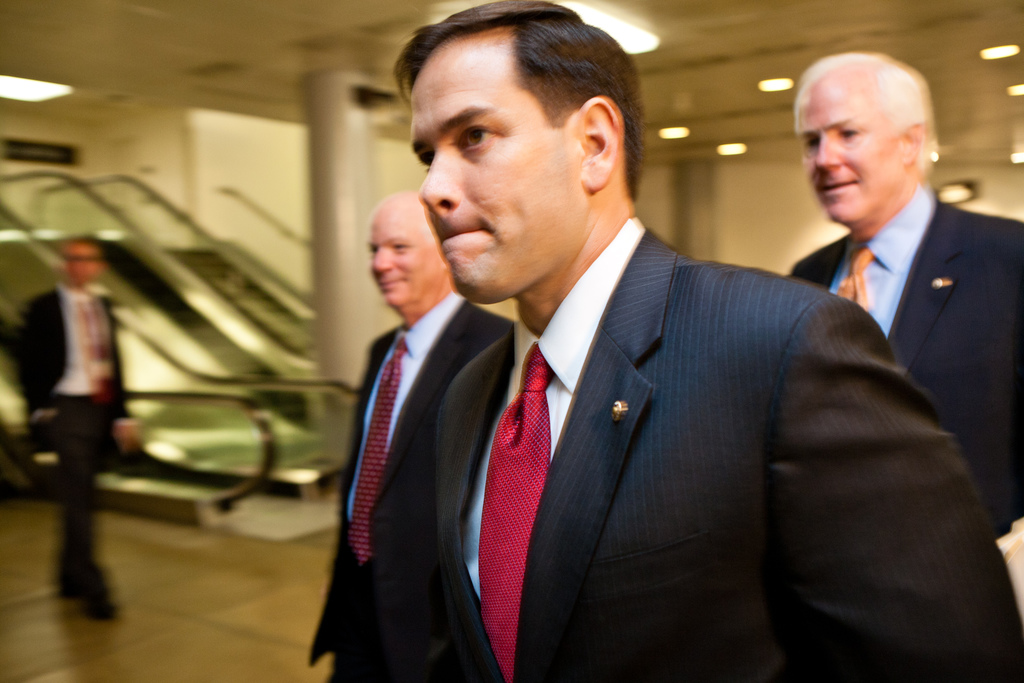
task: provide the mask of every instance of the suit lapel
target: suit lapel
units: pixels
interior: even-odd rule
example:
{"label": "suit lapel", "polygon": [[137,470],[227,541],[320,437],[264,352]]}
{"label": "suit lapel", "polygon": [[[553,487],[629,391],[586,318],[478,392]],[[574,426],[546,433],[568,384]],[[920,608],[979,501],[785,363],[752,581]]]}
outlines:
{"label": "suit lapel", "polygon": [[794,271],[793,275],[800,278],[829,288],[841,263],[846,250],[847,238],[844,238],[830,244],[822,249],[816,258],[800,264]]}
{"label": "suit lapel", "polygon": [[478,668],[487,680],[501,681],[502,676],[482,623],[479,601],[463,560],[462,523],[478,473],[481,457],[497,413],[504,405],[509,374],[513,365],[513,336],[511,332],[479,355],[473,366],[486,369],[472,380],[480,382],[469,397],[449,395],[449,401],[459,401],[457,410],[460,417],[457,427],[451,430],[452,438],[445,442],[443,452],[438,453],[439,459],[444,458],[444,467],[439,467],[438,494],[439,553],[441,557],[453,559],[451,563],[442,563],[442,569],[446,572],[455,614],[448,616],[451,623],[462,623],[465,627],[465,635]]}
{"label": "suit lapel", "polygon": [[955,227],[957,218],[956,211],[937,202],[934,216],[913,265],[889,336],[889,340],[898,362],[910,370],[924,342],[954,291],[961,276],[957,258],[962,252],[962,246]]}
{"label": "suit lapel", "polygon": [[[637,247],[612,298],[592,346],[551,465],[534,526],[524,584],[517,647],[517,682],[542,681],[551,665],[597,545],[635,432],[650,399],[653,386],[635,369],[661,337],[676,255],[648,233]],[[617,423],[612,418],[613,402],[626,401],[628,410]]]}

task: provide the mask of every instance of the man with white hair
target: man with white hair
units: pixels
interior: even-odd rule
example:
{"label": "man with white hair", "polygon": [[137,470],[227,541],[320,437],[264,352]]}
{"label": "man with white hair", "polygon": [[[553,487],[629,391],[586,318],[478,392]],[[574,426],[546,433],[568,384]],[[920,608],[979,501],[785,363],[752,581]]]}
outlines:
{"label": "man with white hair", "polygon": [[965,212],[937,202],[927,180],[937,143],[928,85],[916,70],[883,54],[846,53],[822,58],[803,74],[795,102],[796,133],[804,143],[804,165],[818,199],[830,218],[850,229],[849,235],[801,260],[792,275],[823,285],[866,308],[886,334],[897,359],[932,397],[943,427],[956,435],[997,534],[1005,533],[1024,512],[1021,413],[1022,352],[1020,336],[1024,306],[1024,226],[1020,222]]}
{"label": "man with white hair", "polygon": [[386,303],[402,317],[402,325],[374,341],[358,403],[351,460],[343,475],[340,535],[330,591],[312,651],[313,662],[328,650],[335,653],[333,681],[415,682],[424,680],[430,623],[427,580],[437,562],[434,470],[437,412],[446,388],[458,371],[487,346],[509,331],[512,322],[474,307],[453,291],[449,274],[416,193],[404,191],[384,199],[373,212],[370,242],[372,274]]}

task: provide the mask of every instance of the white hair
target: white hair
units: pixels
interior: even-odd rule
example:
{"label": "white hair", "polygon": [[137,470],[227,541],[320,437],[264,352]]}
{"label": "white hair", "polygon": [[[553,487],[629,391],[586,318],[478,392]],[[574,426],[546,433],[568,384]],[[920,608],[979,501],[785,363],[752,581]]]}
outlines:
{"label": "white hair", "polygon": [[917,166],[923,177],[929,176],[933,161],[932,155],[938,148],[930,90],[926,81],[918,71],[906,64],[880,53],[859,53],[851,52],[824,57],[810,66],[800,78],[794,104],[795,131],[799,136],[802,131],[811,88],[825,77],[840,69],[853,66],[864,67],[874,75],[883,112],[896,129],[903,132],[915,125],[922,125],[924,129],[924,141],[919,152]]}

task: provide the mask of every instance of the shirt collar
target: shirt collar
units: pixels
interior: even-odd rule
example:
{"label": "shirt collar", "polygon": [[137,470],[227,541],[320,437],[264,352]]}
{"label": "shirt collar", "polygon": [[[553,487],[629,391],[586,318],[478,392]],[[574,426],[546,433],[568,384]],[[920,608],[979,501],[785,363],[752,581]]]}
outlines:
{"label": "shirt collar", "polygon": [[[935,198],[931,191],[919,185],[909,203],[878,232],[867,244],[878,263],[889,272],[901,274],[908,272],[918,247],[934,212]],[[848,252],[860,245],[849,244]]]}
{"label": "shirt collar", "polygon": [[463,298],[456,293],[452,292],[443,299],[424,315],[410,328],[404,332],[404,336],[408,355],[415,359],[421,358],[429,352],[437,338],[451,317],[462,303]]}
{"label": "shirt collar", "polygon": [[[552,370],[569,392],[573,393],[581,373],[594,336],[609,300],[627,263],[644,232],[644,228],[638,219],[630,218],[622,227],[616,236],[580,278],[559,306],[539,340],[541,351]],[[518,319],[514,325],[515,361],[514,377],[521,377],[526,354],[538,338]]]}

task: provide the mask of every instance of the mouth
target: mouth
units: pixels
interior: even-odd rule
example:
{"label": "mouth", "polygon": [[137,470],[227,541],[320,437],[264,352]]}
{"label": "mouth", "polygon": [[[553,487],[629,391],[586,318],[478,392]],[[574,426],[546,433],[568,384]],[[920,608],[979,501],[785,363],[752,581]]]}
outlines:
{"label": "mouth", "polygon": [[857,180],[840,181],[830,180],[827,179],[819,182],[816,187],[818,193],[823,194],[827,194],[857,185]]}

